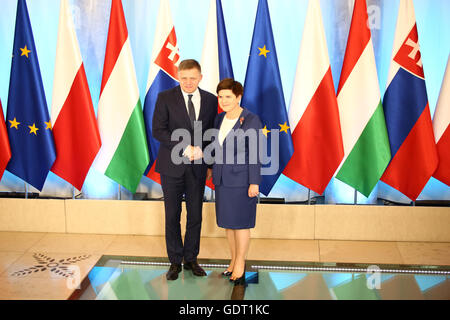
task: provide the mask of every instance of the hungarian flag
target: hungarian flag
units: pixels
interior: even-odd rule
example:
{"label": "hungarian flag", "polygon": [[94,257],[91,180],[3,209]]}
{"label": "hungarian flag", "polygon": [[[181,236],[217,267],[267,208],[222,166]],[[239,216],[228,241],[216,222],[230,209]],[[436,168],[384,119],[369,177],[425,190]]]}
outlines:
{"label": "hungarian flag", "polygon": [[3,114],[3,110],[2,105],[0,99],[0,111],[1,109],[0,118],[0,182],[3,175],[5,169],[11,157],[11,152],[8,138],[7,131]]}
{"label": "hungarian flag", "polygon": [[412,200],[415,201],[437,168],[438,162],[438,157],[426,89],[413,3],[413,0],[402,0],[400,3],[391,64],[384,99],[384,107],[391,149],[392,159],[381,180],[401,192]]}
{"label": "hungarian flag", "polygon": [[178,85],[178,66],[181,61],[178,46],[176,34],[171,15],[169,0],[161,0],[159,9],[152,52],[152,58],[149,71],[145,101],[144,106],[144,116],[146,127],[149,155],[150,162],[144,175],[161,185],[160,174],[155,171],[156,158],[159,150],[159,142],[152,135],[152,122],[156,103],[159,93],[174,87]]}
{"label": "hungarian flag", "polygon": [[309,4],[297,66],[296,74],[289,112],[289,123],[291,124],[294,153],[283,173],[288,177],[319,194],[322,194],[340,164],[344,154],[339,117],[339,113],[328,53],[319,0],[311,0]]}
{"label": "hungarian flag", "polygon": [[[234,78],[231,60],[228,43],[226,30],[222,7],[221,0],[211,0],[205,36],[201,60],[202,72],[203,77],[199,87],[216,95],[217,84],[222,80],[226,78]],[[206,185],[212,189],[215,189],[211,179],[206,181]],[[218,106],[218,113],[222,112],[219,104]]]}
{"label": "hungarian flag", "polygon": [[79,190],[81,190],[87,174],[101,146],[101,142],[87,80],[70,9],[68,0],[61,0],[57,47],[51,117],[57,156],[51,171],[70,183]]}
{"label": "hungarian flag", "polygon": [[100,97],[98,107],[98,124],[102,142],[102,146],[94,163],[95,168],[133,193],[135,192],[149,161],[144,119],[140,99],[132,53],[121,0],[112,0],[110,20]]}
{"label": "hungarian flag", "polygon": [[433,125],[439,159],[439,163],[437,168],[433,175],[437,179],[450,186],[450,109],[450,54],[447,64],[447,66],[440,94],[433,119]]}
{"label": "hungarian flag", "polygon": [[338,172],[336,178],[351,186],[364,195],[368,197],[384,172],[390,160],[389,142],[381,99],[375,59],[370,29],[368,27],[368,19],[367,8],[365,0],[356,0],[340,79],[337,98],[338,102],[344,148],[344,159]]}

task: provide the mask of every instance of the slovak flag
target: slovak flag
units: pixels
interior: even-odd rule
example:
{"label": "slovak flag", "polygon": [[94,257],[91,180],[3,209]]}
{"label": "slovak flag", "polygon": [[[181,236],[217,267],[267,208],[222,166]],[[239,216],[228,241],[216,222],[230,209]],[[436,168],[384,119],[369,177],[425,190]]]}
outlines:
{"label": "slovak flag", "polygon": [[[221,0],[211,0],[209,13],[205,36],[201,62],[203,77],[199,87],[214,94],[215,94],[218,83],[225,78],[234,78],[228,43],[226,30],[222,7]],[[219,105],[218,112],[222,112]]]}
{"label": "slovak flag", "polygon": [[154,171],[155,162],[159,148],[159,143],[152,135],[152,121],[158,94],[162,91],[172,88],[178,85],[178,78],[177,73],[180,60],[179,52],[175,30],[171,16],[169,0],[161,0],[156,27],[152,53],[151,63],[149,71],[145,101],[144,106],[144,118],[146,126],[148,147],[149,150],[150,162],[145,174],[149,178],[160,184],[160,175]]}
{"label": "slovak flag", "polygon": [[390,71],[383,103],[391,150],[392,159],[381,180],[404,194],[412,200],[415,201],[435,171],[438,163],[438,158],[425,82],[414,9],[412,0],[401,0],[400,3]]}

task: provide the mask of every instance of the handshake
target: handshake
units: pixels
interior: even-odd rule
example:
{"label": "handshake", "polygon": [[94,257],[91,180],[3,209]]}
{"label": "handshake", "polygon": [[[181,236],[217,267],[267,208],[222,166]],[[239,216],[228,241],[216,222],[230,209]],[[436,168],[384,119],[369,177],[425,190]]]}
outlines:
{"label": "handshake", "polygon": [[183,153],[183,156],[188,158],[191,161],[199,160],[199,159],[203,158],[203,153],[201,148],[197,146],[194,146],[190,145],[188,146],[187,146]]}

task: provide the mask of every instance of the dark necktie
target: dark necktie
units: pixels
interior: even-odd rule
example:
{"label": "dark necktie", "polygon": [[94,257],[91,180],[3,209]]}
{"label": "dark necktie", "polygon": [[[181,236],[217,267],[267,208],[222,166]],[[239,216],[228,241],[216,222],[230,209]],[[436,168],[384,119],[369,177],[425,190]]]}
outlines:
{"label": "dark necktie", "polygon": [[192,100],[193,95],[191,94],[189,94],[188,97],[189,98],[188,103],[189,118],[190,118],[192,128],[194,128],[194,121],[196,120],[195,109]]}

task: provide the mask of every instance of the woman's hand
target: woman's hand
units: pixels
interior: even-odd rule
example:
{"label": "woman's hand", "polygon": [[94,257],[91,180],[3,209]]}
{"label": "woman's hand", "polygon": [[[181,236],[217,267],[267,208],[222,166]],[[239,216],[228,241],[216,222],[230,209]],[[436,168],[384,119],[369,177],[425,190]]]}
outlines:
{"label": "woman's hand", "polygon": [[259,185],[255,184],[250,184],[248,191],[248,196],[251,198],[255,197],[259,195]]}

